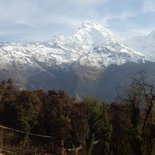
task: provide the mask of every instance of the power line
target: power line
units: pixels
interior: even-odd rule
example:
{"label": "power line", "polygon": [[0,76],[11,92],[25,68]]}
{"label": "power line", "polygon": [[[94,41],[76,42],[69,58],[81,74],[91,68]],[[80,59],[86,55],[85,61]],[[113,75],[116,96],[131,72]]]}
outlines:
{"label": "power line", "polygon": [[32,136],[34,136],[38,137],[51,139],[53,137],[46,135],[36,134],[28,132],[15,129],[4,126],[0,125],[0,128],[11,131],[24,134]]}

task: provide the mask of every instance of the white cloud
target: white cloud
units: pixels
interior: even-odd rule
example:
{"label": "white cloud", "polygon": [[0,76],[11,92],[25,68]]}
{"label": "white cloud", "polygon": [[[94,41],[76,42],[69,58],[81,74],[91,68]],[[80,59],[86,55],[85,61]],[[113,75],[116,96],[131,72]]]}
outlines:
{"label": "white cloud", "polygon": [[109,14],[105,16],[105,19],[108,20],[125,20],[132,17],[135,17],[136,13],[131,11],[127,11],[123,12],[119,14]]}
{"label": "white cloud", "polygon": [[125,20],[132,17],[135,17],[135,13],[130,11],[126,11],[128,12],[122,12],[124,13],[120,14],[119,19]]}
{"label": "white cloud", "polygon": [[11,30],[6,32],[4,31],[0,31],[0,36],[3,35],[18,34],[20,34],[20,32],[18,31],[13,31]]}
{"label": "white cloud", "polygon": [[65,2],[62,0],[47,0],[43,2],[41,1],[43,0],[13,0],[15,1],[7,0],[0,0],[0,22],[20,23],[24,23],[26,25],[30,25],[37,22],[37,24],[40,20],[40,23],[50,21],[54,23],[72,25],[70,26],[76,25],[80,23],[85,19],[90,19],[88,18],[96,19],[92,17],[98,17],[98,12],[95,7],[95,6],[101,4],[99,3],[104,3],[108,1],[109,0],[66,0]]}
{"label": "white cloud", "polygon": [[147,13],[151,12],[155,12],[155,1],[153,0],[144,0],[142,8],[143,10],[143,12]]}
{"label": "white cloud", "polygon": [[[88,20],[99,21],[103,26],[111,28],[115,30],[115,31],[120,30],[125,32],[127,28],[126,34],[130,35],[133,34],[140,34],[146,30],[141,29],[137,26],[134,27],[131,22],[136,23],[137,16],[141,13],[141,10],[137,10],[132,6],[136,0],[122,0],[118,0],[116,5],[116,0],[65,0],[67,1],[61,0],[44,0],[46,1],[38,0],[0,0],[0,26],[1,36],[4,33],[11,32],[10,34],[18,32],[21,33],[28,33],[30,36],[35,38],[35,35],[38,34],[36,38],[40,35],[41,37],[44,33],[45,35],[50,33],[55,34],[60,33],[70,34],[74,33],[83,21]],[[144,1],[143,6],[143,12],[151,12],[155,11],[155,0],[141,0]],[[147,19],[142,19],[143,15],[139,18],[141,21]],[[141,4],[139,7],[141,8]]]}
{"label": "white cloud", "polygon": [[146,27],[136,26],[132,28],[128,28],[126,31],[122,31],[118,33],[123,37],[128,39],[133,37],[142,36],[146,36],[155,29],[154,28],[152,25],[152,27],[144,28]]}
{"label": "white cloud", "polygon": [[[105,3],[109,1],[107,0],[78,0],[75,2],[81,5],[95,5],[93,4],[97,5],[95,4]],[[74,0],[70,0],[72,1]]]}
{"label": "white cloud", "polygon": [[[56,24],[60,24],[72,27],[75,27],[80,26],[83,21],[83,19],[71,17],[63,15],[53,14],[51,15],[50,16],[49,14],[48,19],[43,19],[41,20],[45,23],[51,24],[49,23],[53,24],[51,23]],[[37,22],[39,22],[38,20]]]}
{"label": "white cloud", "polygon": [[[105,3],[109,1],[110,0],[67,0],[65,1],[67,4],[73,5],[77,4],[75,5],[85,6],[90,5],[94,5],[95,4],[96,5],[101,3]],[[48,3],[51,4],[63,4],[64,2],[63,0],[50,0],[52,1],[48,0]]]}

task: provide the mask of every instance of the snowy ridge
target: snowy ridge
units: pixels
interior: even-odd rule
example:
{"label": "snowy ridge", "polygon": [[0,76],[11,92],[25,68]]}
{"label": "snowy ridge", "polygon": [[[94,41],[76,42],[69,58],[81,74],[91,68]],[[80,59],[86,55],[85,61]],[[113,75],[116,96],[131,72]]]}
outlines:
{"label": "snowy ridge", "polygon": [[129,61],[138,62],[145,61],[146,59],[144,55],[133,50],[128,47],[119,41],[117,37],[109,30],[105,28],[101,25],[99,23],[86,21],[88,22],[83,23],[75,35],[71,37],[57,36],[59,37],[53,37],[53,39],[47,42],[43,42],[23,43],[0,43],[0,69],[7,69],[8,66],[17,67],[23,70],[33,69],[44,70],[43,64],[50,67],[62,67],[70,65],[78,65],[96,67],[94,68],[102,69],[107,66],[111,64],[117,64],[119,65]]}
{"label": "snowy ridge", "polygon": [[140,36],[132,38],[126,40],[126,44],[134,49],[139,51],[145,55],[147,55],[148,56],[150,60],[155,61],[155,31],[152,31],[152,32],[145,36]]}

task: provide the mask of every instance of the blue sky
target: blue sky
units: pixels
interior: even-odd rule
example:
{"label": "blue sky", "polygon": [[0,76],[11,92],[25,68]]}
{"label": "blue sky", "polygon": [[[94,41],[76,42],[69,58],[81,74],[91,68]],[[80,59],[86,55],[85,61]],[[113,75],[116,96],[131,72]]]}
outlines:
{"label": "blue sky", "polygon": [[49,40],[52,36],[57,35],[73,35],[81,24],[82,23],[87,20],[100,22],[101,24],[115,32],[124,37],[131,37],[141,35],[146,35],[153,30],[155,30],[155,0],[64,0],[14,0],[0,0],[0,41],[37,41]]}

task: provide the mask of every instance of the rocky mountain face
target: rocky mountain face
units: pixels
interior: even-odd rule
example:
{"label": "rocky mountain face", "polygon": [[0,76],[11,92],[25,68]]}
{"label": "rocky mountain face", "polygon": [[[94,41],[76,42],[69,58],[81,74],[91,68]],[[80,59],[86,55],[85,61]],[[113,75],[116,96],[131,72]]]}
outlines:
{"label": "rocky mountain face", "polygon": [[111,65],[115,65],[119,66],[126,63],[131,62],[139,64],[140,63],[144,63],[147,59],[144,55],[130,48],[121,42],[112,32],[101,25],[99,23],[86,21],[88,22],[83,23],[77,32],[73,36],[69,37],[60,36],[54,37],[50,41],[44,42],[22,43],[0,43],[0,79],[12,78],[15,82],[16,86],[22,88],[28,88],[33,89],[37,88],[50,89],[63,89],[67,91],[72,95],[81,96],[91,95],[97,96],[98,91],[100,83],[105,83],[99,80],[101,76],[107,68]]}

